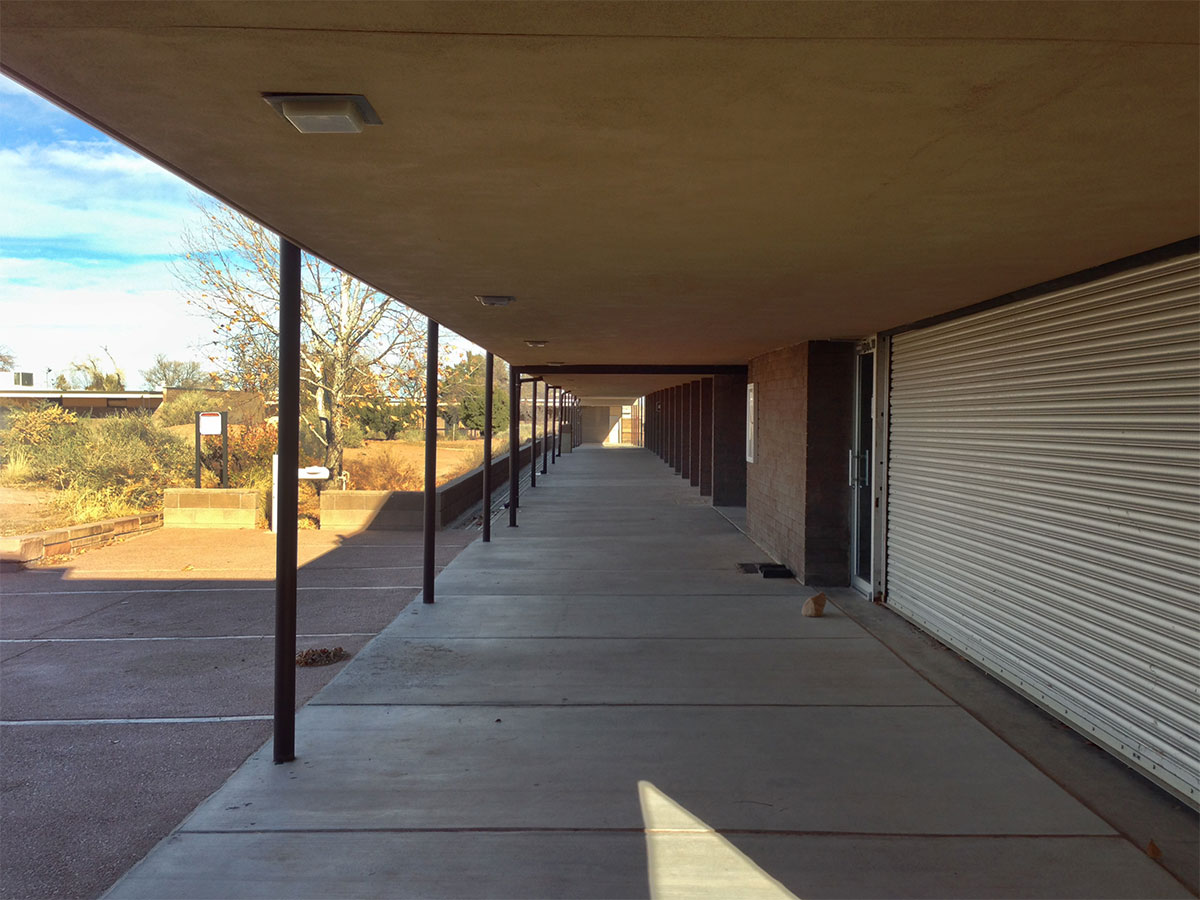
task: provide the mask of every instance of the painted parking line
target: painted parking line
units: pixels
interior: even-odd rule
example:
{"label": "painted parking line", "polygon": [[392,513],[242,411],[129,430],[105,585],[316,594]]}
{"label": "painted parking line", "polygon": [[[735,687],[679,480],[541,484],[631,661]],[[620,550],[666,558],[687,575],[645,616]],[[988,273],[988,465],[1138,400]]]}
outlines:
{"label": "painted parking line", "polygon": [[[89,575],[82,575],[78,577],[109,577],[113,575],[139,575],[149,573],[187,574],[190,578],[208,572],[232,572],[261,571],[269,577],[274,578],[274,569],[251,565],[224,567],[160,568],[112,569],[97,569]],[[302,564],[305,571],[320,571],[355,570],[368,571],[379,570],[422,569],[423,565],[389,566],[358,566],[354,565],[318,566],[311,562]],[[60,574],[60,570],[53,569],[27,570],[22,574],[56,576]],[[437,568],[445,568],[443,564]]]}
{"label": "painted parking line", "polygon": [[[249,635],[189,636],[118,637],[96,638],[40,638],[18,639],[0,639],[0,644],[58,644],[124,642],[183,641],[206,641],[274,639],[275,634],[253,634]],[[378,632],[364,632],[362,633],[338,633],[304,634],[297,635],[297,639],[307,640],[330,637],[374,637]]]}
{"label": "painted parking line", "polygon": [[[144,594],[199,593],[222,593],[275,592],[274,583],[263,587],[178,588],[56,591],[3,591],[0,595],[4,597],[33,596],[41,597],[91,595],[103,595],[108,594],[116,596]],[[342,586],[318,586],[298,587],[297,591],[345,591],[421,590],[421,585]]]}
{"label": "painted parking line", "polygon": [[270,715],[247,715],[243,716],[174,717],[90,719],[13,720],[0,720],[0,727],[17,726],[73,726],[92,725],[197,724],[239,722],[270,721],[274,718]]}

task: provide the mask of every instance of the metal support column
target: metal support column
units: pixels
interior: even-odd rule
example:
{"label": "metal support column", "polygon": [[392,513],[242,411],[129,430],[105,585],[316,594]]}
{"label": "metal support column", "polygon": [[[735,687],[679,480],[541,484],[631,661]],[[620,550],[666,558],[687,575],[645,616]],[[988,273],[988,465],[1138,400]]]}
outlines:
{"label": "metal support column", "polygon": [[543,475],[547,474],[548,458],[552,452],[553,442],[550,432],[550,416],[551,394],[552,389],[547,382],[543,408],[543,432],[545,443],[543,447],[541,469]]}
{"label": "metal support column", "polygon": [[519,416],[520,394],[520,372],[510,364],[509,369],[509,400],[510,412],[509,435],[509,527],[517,527],[518,492],[519,478]]}
{"label": "metal support column", "polygon": [[555,410],[554,414],[555,428],[555,435],[554,448],[552,462],[556,462],[557,458],[561,455],[561,448],[562,420],[561,415],[562,393],[562,388],[557,388],[555,394]]}
{"label": "metal support column", "polygon": [[531,411],[531,434],[530,487],[535,489],[537,482],[538,452],[537,423],[537,406],[538,384],[536,379],[531,381],[532,400]]}
{"label": "metal support column", "polygon": [[279,518],[276,539],[276,617],[273,760],[277,764],[295,760],[295,723],[296,677],[298,481],[296,474],[299,469],[301,261],[300,248],[281,237],[279,253],[280,281],[277,451],[281,476],[276,487]]}
{"label": "metal support column", "polygon": [[685,450],[684,444],[685,426],[683,385],[679,385],[673,388],[674,400],[674,421],[673,425],[675,453],[673,463],[674,472],[678,475],[682,475]]}
{"label": "metal support column", "polygon": [[482,541],[489,542],[491,538],[492,453],[494,370],[494,354],[487,350],[485,358],[485,401],[484,424],[484,455],[482,476],[483,490],[483,526]]}
{"label": "metal support column", "polygon": [[434,604],[435,555],[437,504],[436,479],[438,368],[438,350],[439,324],[432,319],[428,319],[426,380],[424,510],[423,563],[423,581],[422,598],[424,604]]}
{"label": "metal support column", "polygon": [[671,468],[674,464],[674,415],[675,409],[673,388],[669,388],[664,391],[665,413],[664,429],[666,454],[663,461]]}
{"label": "metal support column", "polygon": [[689,482],[691,486],[699,487],[701,483],[701,411],[700,407],[701,383],[698,379],[689,384],[689,416],[690,430],[688,438],[690,451]]}

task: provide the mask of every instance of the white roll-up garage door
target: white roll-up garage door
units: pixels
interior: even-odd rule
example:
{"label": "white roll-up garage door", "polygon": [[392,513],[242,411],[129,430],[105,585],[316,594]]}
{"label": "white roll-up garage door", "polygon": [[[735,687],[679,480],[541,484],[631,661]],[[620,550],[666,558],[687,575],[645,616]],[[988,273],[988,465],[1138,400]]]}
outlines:
{"label": "white roll-up garage door", "polygon": [[1188,256],[894,336],[891,343],[885,591],[890,606],[1196,805],[1200,788],[1200,257]]}

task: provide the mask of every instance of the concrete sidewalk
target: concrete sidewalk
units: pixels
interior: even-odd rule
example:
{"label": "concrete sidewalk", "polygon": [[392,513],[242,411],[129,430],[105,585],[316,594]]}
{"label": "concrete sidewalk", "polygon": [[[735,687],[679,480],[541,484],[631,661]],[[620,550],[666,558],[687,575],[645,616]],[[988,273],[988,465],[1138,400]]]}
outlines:
{"label": "concrete sidewalk", "polygon": [[470,545],[439,577],[436,606],[411,605],[298,715],[297,762],[276,767],[266,746],[112,889],[109,897],[598,897],[1187,897],[1184,886],[834,606],[819,620],[799,616],[806,588],[737,572],[736,563],[766,560],[764,554],[647,452],[584,447],[560,459],[536,489],[523,491],[519,529],[495,528],[493,543]]}

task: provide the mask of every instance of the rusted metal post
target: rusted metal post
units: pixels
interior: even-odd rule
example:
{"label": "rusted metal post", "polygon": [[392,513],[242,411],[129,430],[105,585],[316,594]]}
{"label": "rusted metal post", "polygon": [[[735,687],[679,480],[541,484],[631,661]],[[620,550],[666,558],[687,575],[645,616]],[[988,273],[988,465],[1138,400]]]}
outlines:
{"label": "rusted metal post", "polygon": [[301,255],[299,247],[281,237],[279,251],[280,284],[277,452],[281,474],[277,486],[279,520],[276,538],[276,580],[273,745],[273,759],[276,764],[295,760],[296,644],[297,605],[298,485],[300,394]]}
{"label": "rusted metal post", "polygon": [[482,541],[489,542],[491,538],[492,476],[492,440],[493,418],[494,366],[494,354],[487,350],[485,360],[485,400],[484,423],[484,454],[482,478],[483,486],[483,528]]}
{"label": "rusted metal post", "polygon": [[541,469],[543,475],[547,474],[548,458],[552,451],[552,440],[550,434],[550,417],[551,393],[552,389],[547,383],[545,395],[545,401],[543,405],[543,432],[545,443],[543,447]]}
{"label": "rusted metal post", "polygon": [[517,527],[518,492],[519,476],[519,428],[520,372],[510,364],[509,369],[509,398],[510,404],[509,443],[509,527]]}
{"label": "rusted metal post", "polygon": [[434,604],[435,556],[437,503],[436,480],[438,369],[439,324],[430,318],[428,322],[427,342],[425,460],[424,495],[423,574],[422,600],[424,604]]}
{"label": "rusted metal post", "polygon": [[531,383],[532,398],[531,415],[531,458],[530,462],[531,488],[536,488],[538,459],[537,424],[537,406],[538,382],[535,378]]}
{"label": "rusted metal post", "polygon": [[554,440],[552,450],[552,463],[556,463],[557,459],[561,454],[561,406],[562,388],[556,388],[555,392],[554,413]]}

